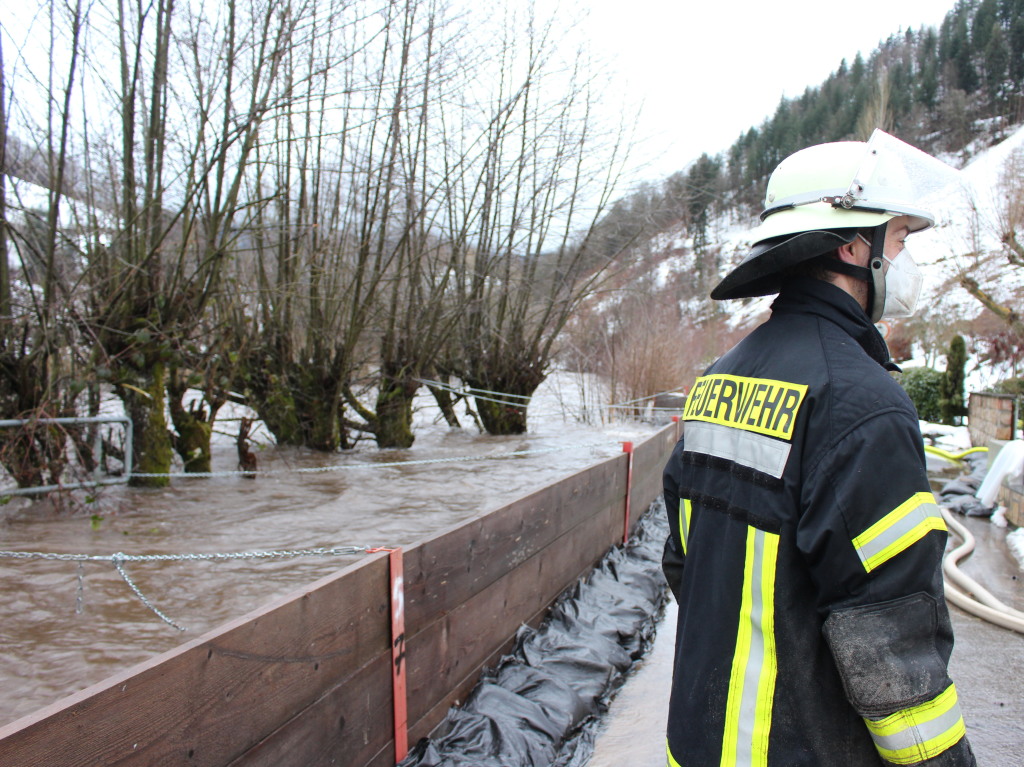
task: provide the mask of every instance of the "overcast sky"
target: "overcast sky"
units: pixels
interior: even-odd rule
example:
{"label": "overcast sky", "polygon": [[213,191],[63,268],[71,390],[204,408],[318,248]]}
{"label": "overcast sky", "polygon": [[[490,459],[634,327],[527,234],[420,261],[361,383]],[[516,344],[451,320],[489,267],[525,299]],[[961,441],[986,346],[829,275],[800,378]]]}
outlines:
{"label": "overcast sky", "polygon": [[847,3],[797,3],[738,0],[579,0],[580,7],[589,8],[589,19],[582,20],[596,49],[615,54],[615,67],[628,84],[628,93],[644,102],[639,125],[644,152],[651,163],[646,175],[654,181],[682,168],[705,151],[713,155],[727,148],[741,133],[773,114],[782,96],[799,96],[807,86],[819,85],[845,58],[851,62],[859,50],[866,58],[884,38],[903,29],[939,25],[956,0],[859,0]]}

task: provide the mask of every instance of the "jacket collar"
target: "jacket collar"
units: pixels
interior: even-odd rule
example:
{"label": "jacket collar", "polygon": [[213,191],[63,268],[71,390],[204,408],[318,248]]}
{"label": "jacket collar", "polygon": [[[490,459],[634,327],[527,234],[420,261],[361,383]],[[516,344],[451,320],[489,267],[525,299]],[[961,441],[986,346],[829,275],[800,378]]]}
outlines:
{"label": "jacket collar", "polygon": [[898,367],[892,363],[886,343],[862,307],[844,290],[824,280],[805,277],[789,279],[772,305],[773,313],[792,313],[816,315],[838,326],[855,340],[868,355],[887,370],[899,371]]}

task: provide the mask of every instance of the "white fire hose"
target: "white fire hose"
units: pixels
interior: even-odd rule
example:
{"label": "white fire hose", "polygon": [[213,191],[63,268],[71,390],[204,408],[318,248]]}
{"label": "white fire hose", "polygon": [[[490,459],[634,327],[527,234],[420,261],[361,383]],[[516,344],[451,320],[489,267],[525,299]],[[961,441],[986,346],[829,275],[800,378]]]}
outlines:
{"label": "white fire hose", "polygon": [[961,545],[947,553],[944,557],[942,565],[945,583],[945,594],[947,600],[965,611],[992,623],[1024,634],[1024,612],[1019,611],[1002,602],[974,580],[958,569],[958,562],[972,553],[975,547],[975,539],[966,527],[956,520],[947,509],[942,508],[941,512],[951,532],[955,533],[962,541]]}

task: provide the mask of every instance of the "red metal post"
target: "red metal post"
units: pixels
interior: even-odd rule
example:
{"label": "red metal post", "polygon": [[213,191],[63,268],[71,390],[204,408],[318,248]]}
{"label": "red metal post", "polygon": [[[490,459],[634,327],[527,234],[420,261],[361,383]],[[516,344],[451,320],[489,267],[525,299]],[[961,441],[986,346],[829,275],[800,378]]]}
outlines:
{"label": "red metal post", "polygon": [[634,454],[632,442],[627,441],[622,443],[624,452],[628,455],[627,466],[627,476],[625,502],[624,524],[623,537],[623,544],[628,543],[630,520],[630,511]]}
{"label": "red metal post", "polygon": [[404,588],[403,557],[401,547],[389,550],[392,653],[394,734],[396,764],[406,757],[408,751],[408,736],[405,649],[404,601]]}

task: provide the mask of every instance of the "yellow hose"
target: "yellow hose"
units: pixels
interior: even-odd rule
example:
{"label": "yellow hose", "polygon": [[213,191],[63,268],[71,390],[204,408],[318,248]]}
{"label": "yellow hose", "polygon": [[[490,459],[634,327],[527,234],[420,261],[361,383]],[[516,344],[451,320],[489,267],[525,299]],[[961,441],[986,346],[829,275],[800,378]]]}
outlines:
{"label": "yellow hose", "polygon": [[984,446],[973,447],[958,453],[952,453],[930,445],[924,445],[925,452],[939,457],[951,462],[956,463],[961,461],[968,455],[975,453],[988,451],[988,447]]}

